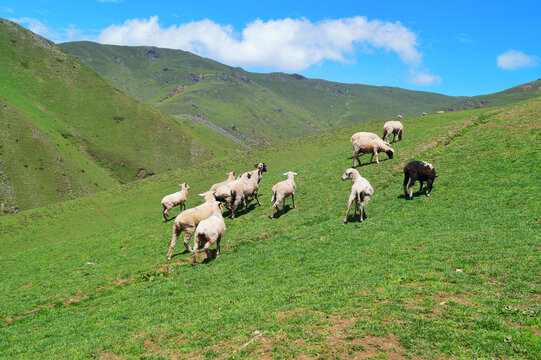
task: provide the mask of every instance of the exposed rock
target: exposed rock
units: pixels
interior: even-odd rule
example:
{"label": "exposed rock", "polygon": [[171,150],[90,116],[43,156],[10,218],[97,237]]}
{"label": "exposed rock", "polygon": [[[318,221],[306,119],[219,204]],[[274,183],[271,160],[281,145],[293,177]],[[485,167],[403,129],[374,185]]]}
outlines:
{"label": "exposed rock", "polygon": [[235,77],[236,78],[248,84],[251,84],[251,81],[243,74],[237,71],[236,70],[233,74]]}

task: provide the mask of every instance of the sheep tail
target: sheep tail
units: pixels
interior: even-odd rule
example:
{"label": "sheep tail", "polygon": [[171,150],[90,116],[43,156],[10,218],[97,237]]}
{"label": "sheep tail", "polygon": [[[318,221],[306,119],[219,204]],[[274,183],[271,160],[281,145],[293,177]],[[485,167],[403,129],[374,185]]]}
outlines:
{"label": "sheep tail", "polygon": [[271,198],[271,202],[274,202],[276,198],[276,192],[273,191],[273,194]]}

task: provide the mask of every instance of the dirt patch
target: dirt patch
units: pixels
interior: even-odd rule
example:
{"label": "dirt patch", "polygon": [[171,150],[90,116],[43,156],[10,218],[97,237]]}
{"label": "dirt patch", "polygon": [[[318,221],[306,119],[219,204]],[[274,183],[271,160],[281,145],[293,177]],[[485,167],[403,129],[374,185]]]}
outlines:
{"label": "dirt patch", "polygon": [[87,295],[82,295],[84,296],[80,296],[70,297],[69,299],[62,301],[63,305],[68,306],[75,303],[78,303],[84,300],[89,298],[89,296]]}
{"label": "dirt patch", "polygon": [[122,287],[128,284],[130,284],[134,282],[134,277],[130,277],[129,279],[121,279],[117,278],[115,282],[113,284],[114,286],[118,286]]}
{"label": "dirt patch", "polygon": [[115,360],[124,359],[120,356],[115,354],[116,353],[111,352],[107,352],[100,355],[99,358],[101,360]]}

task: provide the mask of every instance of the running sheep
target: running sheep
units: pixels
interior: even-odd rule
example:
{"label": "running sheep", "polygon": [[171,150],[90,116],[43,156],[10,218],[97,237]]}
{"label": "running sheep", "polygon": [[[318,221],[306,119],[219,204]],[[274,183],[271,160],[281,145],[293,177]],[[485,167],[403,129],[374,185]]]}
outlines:
{"label": "running sheep", "polygon": [[235,175],[236,175],[235,171],[233,171],[228,173],[227,172],[228,178],[228,179],[219,183],[213,184],[209,191],[215,192],[218,188],[235,180]]}
{"label": "running sheep", "polygon": [[[425,195],[429,196],[433,186],[433,183],[436,177],[436,173],[433,165],[427,162],[421,161],[413,161],[404,166],[404,180],[403,184],[404,188],[404,194],[407,199],[413,200],[413,186],[418,179],[420,182],[420,192],[423,188],[423,182],[426,181],[427,183],[427,187],[425,191]],[[407,185],[409,180],[410,182],[408,187]]]}
{"label": "running sheep", "polygon": [[282,210],[285,206],[285,199],[290,196],[292,197],[292,205],[295,209],[295,195],[296,185],[294,180],[294,176],[297,175],[295,172],[287,172],[282,175],[287,176],[287,180],[282,181],[276,184],[272,188],[272,192],[273,194],[271,199],[274,203],[272,207],[270,218],[272,219],[276,208],[280,212],[281,212],[278,206],[283,200]]}
{"label": "running sheep", "polygon": [[383,129],[383,134],[382,138],[387,144],[391,134],[393,134],[393,141],[391,142],[395,142],[397,137],[399,141],[402,140],[403,130],[403,124],[399,121],[389,121],[384,124]]}
{"label": "running sheep", "polygon": [[379,164],[378,152],[384,152],[388,155],[389,159],[392,159],[394,155],[394,150],[387,145],[382,139],[367,139],[361,138],[353,141],[353,168],[356,162],[360,165],[359,154],[371,153],[372,155],[370,161],[371,163],[375,154],[376,158],[376,162]]}
{"label": "running sheep", "polygon": [[187,200],[187,193],[190,188],[188,183],[184,183],[178,186],[181,186],[181,191],[165,196],[161,201],[163,207],[163,211],[162,213],[165,221],[169,221],[170,219],[168,211],[175,206],[180,205],[180,209],[181,211],[186,208],[185,203]]}
{"label": "running sheep", "polygon": [[215,258],[218,258],[220,253],[220,242],[226,230],[226,226],[222,214],[222,203],[218,202],[210,203],[212,215],[198,224],[194,236],[194,242],[192,263],[194,266],[197,262],[197,253],[200,246],[204,246],[204,250],[206,254],[206,258],[209,259],[211,255],[210,248],[216,242],[216,253]]}
{"label": "running sheep", "polygon": [[348,168],[342,176],[342,180],[352,179],[353,183],[350,196],[348,202],[348,206],[345,218],[344,219],[343,225],[347,225],[347,219],[350,212],[351,205],[355,200],[354,218],[358,207],[359,209],[359,221],[363,222],[366,215],[364,209],[374,192],[373,188],[367,180],[361,176],[357,170],[352,168]]}
{"label": "running sheep", "polygon": [[212,204],[216,202],[216,200],[212,192],[208,191],[199,195],[204,197],[205,201],[206,202],[195,207],[183,211],[176,217],[174,222],[172,239],[166,259],[171,260],[173,250],[182,231],[185,231],[184,244],[186,248],[189,252],[192,252],[189,242],[190,238],[194,232],[198,224],[209,217],[213,214],[213,208]]}

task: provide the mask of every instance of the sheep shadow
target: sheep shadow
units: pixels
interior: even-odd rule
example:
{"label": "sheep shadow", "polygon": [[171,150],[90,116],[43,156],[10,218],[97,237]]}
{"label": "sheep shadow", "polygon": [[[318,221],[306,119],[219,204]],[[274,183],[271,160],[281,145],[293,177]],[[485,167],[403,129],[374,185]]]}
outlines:
{"label": "sheep shadow", "polygon": [[[235,213],[235,218],[237,218],[248,213],[249,212],[255,209],[256,206],[258,206],[257,201],[248,204],[247,205],[246,207],[242,206],[241,208],[237,208],[236,212]],[[225,218],[230,218],[231,216],[231,210],[226,210],[223,214],[224,219]]]}
{"label": "sheep shadow", "polygon": [[[415,192],[413,192],[413,198],[418,197],[424,195],[426,196],[426,193],[422,189]],[[407,198],[403,193],[397,197],[397,199],[401,199],[410,200],[408,196]],[[411,200],[413,200],[412,198]]]}
{"label": "sheep shadow", "polygon": [[[348,216],[347,221],[349,223],[361,223],[359,220],[359,215],[358,213],[354,215],[350,213]],[[366,213],[366,211],[364,211],[363,214],[363,221],[367,219],[368,217]]]}
{"label": "sheep shadow", "polygon": [[188,253],[191,254],[191,252],[189,252],[186,248],[184,251],[176,253],[171,255],[171,259],[172,259],[177,256],[183,255]]}
{"label": "sheep shadow", "polygon": [[280,211],[276,211],[274,214],[273,219],[278,219],[283,215],[287,214],[291,209],[292,211],[293,207],[291,205],[287,205],[286,203],[286,205],[282,207]]}

